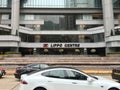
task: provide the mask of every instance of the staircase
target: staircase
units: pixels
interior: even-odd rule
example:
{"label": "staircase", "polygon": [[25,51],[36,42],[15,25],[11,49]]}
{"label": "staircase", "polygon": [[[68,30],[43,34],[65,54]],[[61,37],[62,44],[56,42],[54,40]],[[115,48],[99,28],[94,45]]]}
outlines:
{"label": "staircase", "polygon": [[120,67],[120,56],[112,57],[105,57],[91,56],[87,57],[78,55],[41,55],[39,56],[34,56],[18,57],[6,57],[2,60],[0,60],[0,66],[1,66],[6,69],[14,69],[19,66],[22,66],[27,64],[38,63],[42,63],[51,65],[55,65],[66,66],[74,67],[81,70],[93,70],[100,71],[98,70],[107,71],[111,71],[113,68]]}

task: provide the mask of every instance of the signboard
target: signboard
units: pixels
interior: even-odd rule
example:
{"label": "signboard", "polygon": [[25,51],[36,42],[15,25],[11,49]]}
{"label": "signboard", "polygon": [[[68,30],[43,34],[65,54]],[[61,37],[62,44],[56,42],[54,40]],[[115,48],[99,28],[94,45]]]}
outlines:
{"label": "signboard", "polygon": [[80,43],[43,43],[43,48],[80,48]]}

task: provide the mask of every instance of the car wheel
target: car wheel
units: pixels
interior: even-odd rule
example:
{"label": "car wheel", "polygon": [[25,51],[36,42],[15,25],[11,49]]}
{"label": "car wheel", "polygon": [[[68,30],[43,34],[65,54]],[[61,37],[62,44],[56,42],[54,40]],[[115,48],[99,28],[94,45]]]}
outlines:
{"label": "car wheel", "polygon": [[112,89],[108,89],[111,90],[120,90],[116,88],[110,88]]}
{"label": "car wheel", "polygon": [[36,90],[47,90],[45,88],[39,87],[39,88],[34,89]]}

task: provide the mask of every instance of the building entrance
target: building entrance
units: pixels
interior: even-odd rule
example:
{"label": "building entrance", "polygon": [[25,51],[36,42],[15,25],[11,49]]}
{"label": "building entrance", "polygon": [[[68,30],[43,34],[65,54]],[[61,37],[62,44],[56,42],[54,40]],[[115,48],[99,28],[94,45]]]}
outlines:
{"label": "building entrance", "polygon": [[105,54],[105,48],[20,48],[20,51],[22,55],[97,55],[104,56]]}

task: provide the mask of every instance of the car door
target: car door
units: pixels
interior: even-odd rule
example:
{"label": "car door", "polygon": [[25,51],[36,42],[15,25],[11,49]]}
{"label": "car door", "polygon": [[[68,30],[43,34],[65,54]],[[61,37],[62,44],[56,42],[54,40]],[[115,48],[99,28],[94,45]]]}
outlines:
{"label": "car door", "polygon": [[65,70],[53,70],[46,72],[41,75],[45,76],[45,80],[48,82],[46,82],[47,88],[49,90],[73,90],[69,88],[69,84],[70,86],[69,81],[70,80],[65,79],[66,77]]}
{"label": "car door", "polygon": [[85,75],[81,72],[73,70],[66,70],[67,76],[66,81],[67,79],[66,83],[67,81],[69,85],[69,90],[104,90],[97,84],[97,80],[93,81],[94,82],[90,82],[89,83],[88,78],[93,78],[88,76],[89,75]]}
{"label": "car door", "polygon": [[82,72],[81,74],[81,72],[69,69],[64,70],[60,69],[62,70],[53,70],[43,73],[42,75],[46,77],[45,80],[47,81],[46,83],[48,90],[103,90],[97,83],[97,81],[90,82],[87,80],[88,76],[83,74]]}

